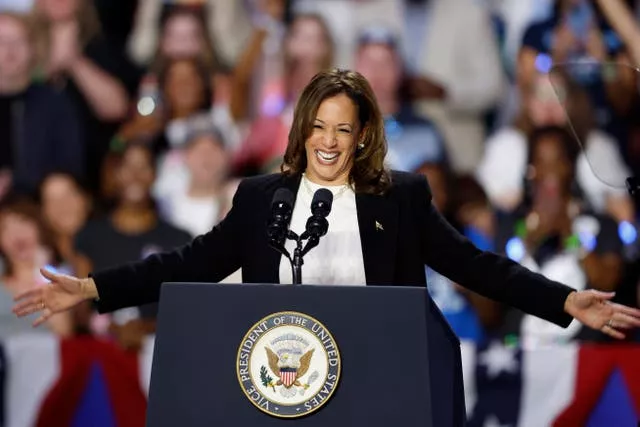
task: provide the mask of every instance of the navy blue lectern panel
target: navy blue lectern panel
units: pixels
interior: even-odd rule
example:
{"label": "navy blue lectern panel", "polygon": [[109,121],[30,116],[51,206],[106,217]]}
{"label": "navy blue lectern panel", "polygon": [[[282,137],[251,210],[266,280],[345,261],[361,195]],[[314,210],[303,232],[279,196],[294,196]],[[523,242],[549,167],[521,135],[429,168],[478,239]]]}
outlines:
{"label": "navy blue lectern panel", "polygon": [[[435,306],[427,296],[425,288],[394,287],[185,284],[165,284],[162,288],[147,419],[147,427],[163,427],[282,426],[286,424],[306,427],[347,426],[402,426],[439,427],[458,426],[464,424],[464,410],[459,343]],[[281,311],[297,311],[316,318],[328,328],[338,345],[342,361],[342,371],[339,385],[330,401],[319,410],[303,418],[279,419],[259,411],[245,396],[237,379],[236,360],[239,345],[253,324],[272,313]]]}

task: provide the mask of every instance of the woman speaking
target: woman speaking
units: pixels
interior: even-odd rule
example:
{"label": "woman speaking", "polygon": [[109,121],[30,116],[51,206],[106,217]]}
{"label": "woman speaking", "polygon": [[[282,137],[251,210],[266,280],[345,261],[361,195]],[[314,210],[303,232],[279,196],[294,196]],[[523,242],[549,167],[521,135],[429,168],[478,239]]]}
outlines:
{"label": "woman speaking", "polygon": [[95,300],[99,311],[104,312],[158,301],[162,282],[218,282],[240,268],[245,283],[292,283],[292,276],[288,260],[270,246],[266,228],[271,211],[271,202],[276,190],[287,187],[295,196],[290,226],[293,232],[301,232],[310,213],[312,196],[318,188],[328,188],[333,194],[333,207],[329,217],[329,231],[305,258],[303,284],[426,286],[425,264],[473,291],[564,327],[574,319],[616,338],[624,338],[623,330],[640,326],[640,311],[610,302],[613,295],[592,290],[578,292],[562,284],[551,281],[503,257],[479,250],[445,221],[434,208],[427,180],[421,176],[386,170],[384,165],[386,144],[382,117],[369,84],[360,74],[351,71],[336,70],[317,74],[303,92],[297,104],[281,173],[244,179],[234,197],[232,209],[221,223],[179,250],[150,256],[143,261],[93,273],[88,279],[41,272],[51,283],[18,296],[14,311],[19,316],[42,312],[34,325],[39,325],[56,313],[69,309],[84,300]]}

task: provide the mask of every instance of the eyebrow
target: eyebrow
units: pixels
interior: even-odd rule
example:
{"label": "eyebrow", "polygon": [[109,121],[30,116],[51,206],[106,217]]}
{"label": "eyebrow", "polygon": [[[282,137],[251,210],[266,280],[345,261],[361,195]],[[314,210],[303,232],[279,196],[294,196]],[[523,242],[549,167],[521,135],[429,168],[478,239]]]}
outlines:
{"label": "eyebrow", "polygon": [[[338,123],[338,126],[346,126],[353,127],[350,123],[344,122],[342,123]],[[315,118],[315,121],[321,122],[323,124],[327,124],[324,121],[318,118]]]}

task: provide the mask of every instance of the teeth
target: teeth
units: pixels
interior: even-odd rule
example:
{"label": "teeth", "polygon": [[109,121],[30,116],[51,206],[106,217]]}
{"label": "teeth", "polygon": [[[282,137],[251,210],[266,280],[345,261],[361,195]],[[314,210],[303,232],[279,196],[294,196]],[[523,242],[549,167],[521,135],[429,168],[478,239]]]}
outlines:
{"label": "teeth", "polygon": [[331,153],[323,152],[318,150],[316,152],[323,160],[330,161],[338,157],[339,153]]}

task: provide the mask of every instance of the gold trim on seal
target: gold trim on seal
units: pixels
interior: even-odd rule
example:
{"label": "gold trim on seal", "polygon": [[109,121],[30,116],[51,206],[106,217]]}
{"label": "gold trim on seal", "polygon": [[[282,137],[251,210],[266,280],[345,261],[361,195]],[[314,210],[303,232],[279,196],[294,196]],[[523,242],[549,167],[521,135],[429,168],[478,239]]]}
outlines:
{"label": "gold trim on seal", "polygon": [[[312,414],[324,406],[330,400],[338,386],[341,376],[342,362],[340,353],[337,342],[329,330],[324,324],[313,317],[304,313],[292,311],[284,311],[280,312],[276,312],[264,317],[252,325],[242,339],[238,348],[235,360],[237,379],[241,389],[251,404],[264,413],[279,418],[298,418]],[[283,415],[265,410],[254,401],[246,390],[241,379],[239,362],[243,344],[245,343],[253,331],[262,323],[269,319],[280,316],[286,316],[288,315],[299,316],[310,320],[322,327],[327,334],[334,345],[337,356],[338,364],[336,368],[336,376],[335,385],[322,402],[312,409],[299,414]],[[247,364],[251,381],[255,388],[259,390],[254,380],[250,364],[251,359],[255,345],[251,350]],[[293,324],[286,324],[273,327],[266,332],[285,326],[289,326],[304,329],[312,335],[314,334],[309,330]],[[264,394],[260,393],[263,398],[273,404],[283,406],[298,406],[296,405],[285,405],[271,400]],[[330,358],[322,342],[318,337],[314,335],[320,341],[323,352],[326,356],[328,365]]]}

